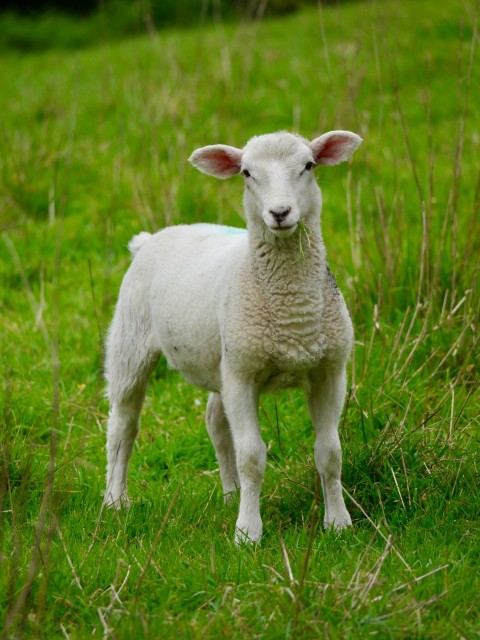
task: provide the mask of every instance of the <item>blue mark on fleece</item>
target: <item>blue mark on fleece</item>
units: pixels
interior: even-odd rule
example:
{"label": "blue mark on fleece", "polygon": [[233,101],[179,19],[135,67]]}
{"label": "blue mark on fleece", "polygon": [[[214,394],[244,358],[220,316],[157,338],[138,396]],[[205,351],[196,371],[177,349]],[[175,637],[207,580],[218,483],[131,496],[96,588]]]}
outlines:
{"label": "blue mark on fleece", "polygon": [[247,229],[233,227],[218,225],[218,233],[222,235],[230,236],[235,235],[244,235],[248,233]]}

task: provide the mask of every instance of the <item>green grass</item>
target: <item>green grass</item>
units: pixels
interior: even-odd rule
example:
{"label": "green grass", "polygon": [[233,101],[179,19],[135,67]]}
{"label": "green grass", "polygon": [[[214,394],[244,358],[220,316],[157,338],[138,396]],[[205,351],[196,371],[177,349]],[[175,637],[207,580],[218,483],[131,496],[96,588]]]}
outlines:
{"label": "green grass", "polygon": [[[246,638],[479,638],[479,561],[480,553],[478,458],[479,405],[478,378],[480,155],[480,121],[477,10],[475,2],[364,2],[304,11],[288,18],[244,25],[217,24],[202,30],[170,31],[79,52],[51,52],[40,55],[5,54],[0,63],[1,162],[0,321],[0,365],[3,373],[0,481],[0,604],[4,637],[61,638]],[[311,137],[335,127],[357,131],[365,140],[351,167],[326,168],[318,174],[324,195],[323,227],[330,262],[350,307],[357,335],[343,424],[344,484],[355,527],[340,535],[323,532],[318,524],[321,509],[312,456],[313,437],[301,395],[295,391],[262,399],[261,420],[269,454],[262,501],[265,535],[259,547],[236,549],[232,543],[237,504],[223,506],[216,460],[202,421],[206,395],[161,365],[153,377],[130,470],[131,510],[120,513],[103,510],[105,420],[108,408],[102,392],[102,342],[128,261],[126,245],[132,234],[180,222],[211,221],[240,225],[241,180],[219,183],[195,172],[186,161],[193,148],[218,141],[240,146],[252,135],[287,128]]]}

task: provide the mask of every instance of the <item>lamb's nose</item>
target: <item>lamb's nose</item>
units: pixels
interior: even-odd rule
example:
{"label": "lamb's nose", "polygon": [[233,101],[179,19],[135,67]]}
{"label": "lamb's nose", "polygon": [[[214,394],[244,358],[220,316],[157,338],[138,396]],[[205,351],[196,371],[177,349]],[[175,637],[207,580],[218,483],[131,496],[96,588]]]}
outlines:
{"label": "lamb's nose", "polygon": [[286,207],[278,207],[275,209],[270,209],[269,212],[275,219],[277,223],[280,223],[287,217],[291,210],[291,209],[290,205]]}

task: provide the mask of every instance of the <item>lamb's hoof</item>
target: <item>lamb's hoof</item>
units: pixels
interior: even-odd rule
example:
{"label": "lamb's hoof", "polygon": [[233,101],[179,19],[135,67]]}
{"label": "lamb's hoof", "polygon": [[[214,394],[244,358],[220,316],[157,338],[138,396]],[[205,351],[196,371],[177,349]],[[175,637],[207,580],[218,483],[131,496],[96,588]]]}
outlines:
{"label": "lamb's hoof", "polygon": [[129,509],[132,503],[126,495],[122,495],[117,498],[113,498],[110,494],[109,496],[104,498],[104,506],[108,508],[112,508],[116,510],[125,509]]}
{"label": "lamb's hoof", "polygon": [[224,502],[226,505],[230,504],[237,493],[237,488],[233,488],[235,489],[229,490],[224,492],[223,497]]}
{"label": "lamb's hoof", "polygon": [[338,514],[333,514],[324,520],[324,529],[329,530],[336,531],[340,531],[348,527],[352,526],[352,520],[347,510],[339,512]]}
{"label": "lamb's hoof", "polygon": [[262,535],[262,523],[260,519],[259,523],[249,523],[248,525],[237,522],[236,526],[234,543],[238,546],[245,544],[251,545],[252,544],[259,543]]}

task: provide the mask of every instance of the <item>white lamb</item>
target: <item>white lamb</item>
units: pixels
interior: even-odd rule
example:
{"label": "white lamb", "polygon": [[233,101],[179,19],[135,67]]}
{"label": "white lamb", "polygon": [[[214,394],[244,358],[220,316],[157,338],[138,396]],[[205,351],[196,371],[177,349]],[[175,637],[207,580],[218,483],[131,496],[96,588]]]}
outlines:
{"label": "white lamb", "polygon": [[259,395],[264,391],[296,386],[304,387],[315,432],[315,461],[322,484],[325,507],[324,525],[340,529],[352,523],[344,502],[341,484],[341,448],[337,430],[346,391],[346,365],[352,348],[353,330],[345,302],[329,269],[320,227],[321,193],[311,170],[317,165],[333,165],[348,159],[362,141],[358,135],[345,131],[331,131],[310,142],[286,131],[252,138],[242,150],[221,144],[197,149],[189,159],[198,170],[221,179],[242,173],[245,179],[244,208],[248,231],[210,224],[179,225],[150,234],[143,232],[129,243],[134,258],[123,282],[107,342],[106,373],[111,408],[108,422],[106,503],[118,506],[127,501],[127,468],[137,431],[148,378],[162,353],[170,367],[182,373],[186,380],[211,392],[206,409],[206,425],[217,455],[225,498],[240,487],[240,506],[234,541],[258,541],[263,531],[259,507],[260,489],[266,463],[266,447],[260,435],[258,416]]}

